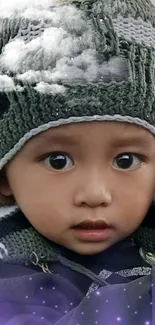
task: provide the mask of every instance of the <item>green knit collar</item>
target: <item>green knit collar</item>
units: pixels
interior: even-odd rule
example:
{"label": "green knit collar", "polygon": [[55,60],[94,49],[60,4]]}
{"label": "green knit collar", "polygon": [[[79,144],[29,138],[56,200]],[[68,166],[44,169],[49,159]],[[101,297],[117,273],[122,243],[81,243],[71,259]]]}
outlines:
{"label": "green knit collar", "polygon": [[11,263],[28,264],[39,262],[42,263],[47,262],[54,261],[58,260],[58,257],[60,253],[60,250],[57,245],[47,239],[35,230],[20,210],[16,210],[9,215],[1,219],[0,224],[0,251],[4,261]]}
{"label": "green knit collar", "polygon": [[[29,264],[42,265],[51,262],[55,261],[59,261],[62,259],[61,252],[62,250],[60,246],[49,240],[36,231],[20,210],[16,208],[16,210],[0,220],[0,257],[6,262],[11,263],[24,264],[31,265]],[[136,232],[132,236],[142,252],[145,252],[145,254],[151,254],[151,258],[155,261],[155,243],[154,238],[155,230],[152,226],[152,222],[155,209],[155,205],[152,205],[143,223]],[[155,262],[152,264],[155,265]],[[146,258],[142,257],[146,260]]]}
{"label": "green knit collar", "polygon": [[48,263],[51,262],[57,261],[65,266],[70,268],[73,270],[85,275],[91,279],[95,282],[100,285],[107,285],[108,283],[90,270],[83,266],[75,262],[64,257],[61,253],[61,246],[58,245],[48,240],[35,230],[20,210],[18,210],[5,217],[1,219],[0,224],[0,258],[5,262],[22,265],[33,265],[37,266],[42,269],[43,273],[53,273],[49,270]]}

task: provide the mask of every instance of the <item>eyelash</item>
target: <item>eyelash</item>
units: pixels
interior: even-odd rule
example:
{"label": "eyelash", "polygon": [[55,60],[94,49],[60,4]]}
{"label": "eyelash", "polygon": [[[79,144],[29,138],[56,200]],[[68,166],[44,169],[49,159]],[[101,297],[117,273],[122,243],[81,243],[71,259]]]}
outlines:
{"label": "eyelash", "polygon": [[61,154],[65,155],[70,156],[67,152],[61,151],[51,151],[53,152],[49,152],[43,155],[38,158],[38,161],[42,161],[47,158],[54,154],[58,154],[57,155]]}
{"label": "eyelash", "polygon": [[[121,152],[121,153],[116,155],[114,159],[116,159],[116,157],[123,155],[127,155],[129,154],[137,156],[137,158],[139,158],[142,162],[147,163],[148,159],[149,158],[145,155],[140,153],[128,151],[129,152]],[[36,160],[41,161],[42,161],[47,158],[54,154],[61,154],[66,155],[71,157],[67,152],[61,151],[51,151],[53,152],[48,152],[45,154],[41,156]]]}
{"label": "eyelash", "polygon": [[140,159],[142,162],[147,162],[148,161],[148,157],[145,157],[147,156],[140,153],[128,151],[129,152],[123,152],[117,155],[116,157],[123,155],[133,155]]}

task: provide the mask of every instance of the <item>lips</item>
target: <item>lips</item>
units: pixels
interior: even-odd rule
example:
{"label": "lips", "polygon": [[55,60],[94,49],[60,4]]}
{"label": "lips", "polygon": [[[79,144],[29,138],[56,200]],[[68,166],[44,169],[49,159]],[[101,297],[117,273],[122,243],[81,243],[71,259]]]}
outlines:
{"label": "lips", "polygon": [[109,227],[109,225],[103,221],[101,220],[96,221],[86,220],[88,221],[84,221],[73,227],[75,229],[103,229]]}
{"label": "lips", "polygon": [[112,227],[102,220],[98,220],[94,221],[90,220],[86,220],[84,221],[73,227],[72,226],[72,231],[75,238],[79,241],[85,243],[83,242],[90,243],[90,242],[97,243],[102,242],[106,240],[108,240],[109,237],[113,235],[113,231],[114,231],[113,227]]}

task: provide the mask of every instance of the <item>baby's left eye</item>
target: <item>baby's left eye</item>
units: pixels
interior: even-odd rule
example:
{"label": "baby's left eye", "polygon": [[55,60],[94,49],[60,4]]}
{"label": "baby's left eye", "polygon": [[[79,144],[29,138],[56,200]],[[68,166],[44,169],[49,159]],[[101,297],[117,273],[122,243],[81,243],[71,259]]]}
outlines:
{"label": "baby's left eye", "polygon": [[118,169],[120,169],[127,170],[125,169],[133,170],[137,168],[142,162],[143,160],[141,156],[142,155],[131,153],[124,153],[120,154],[115,158],[113,162],[113,166]]}

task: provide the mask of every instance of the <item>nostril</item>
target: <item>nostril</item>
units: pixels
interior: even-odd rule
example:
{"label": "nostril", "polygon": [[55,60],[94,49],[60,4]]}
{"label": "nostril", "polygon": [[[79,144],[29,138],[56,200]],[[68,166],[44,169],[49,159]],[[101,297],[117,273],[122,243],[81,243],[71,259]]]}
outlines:
{"label": "nostril", "polygon": [[75,205],[83,207],[88,206],[92,208],[94,208],[100,206],[109,206],[107,205],[111,204],[112,198],[110,193],[109,192],[101,191],[91,191],[89,192],[85,192],[77,194],[75,198]]}

